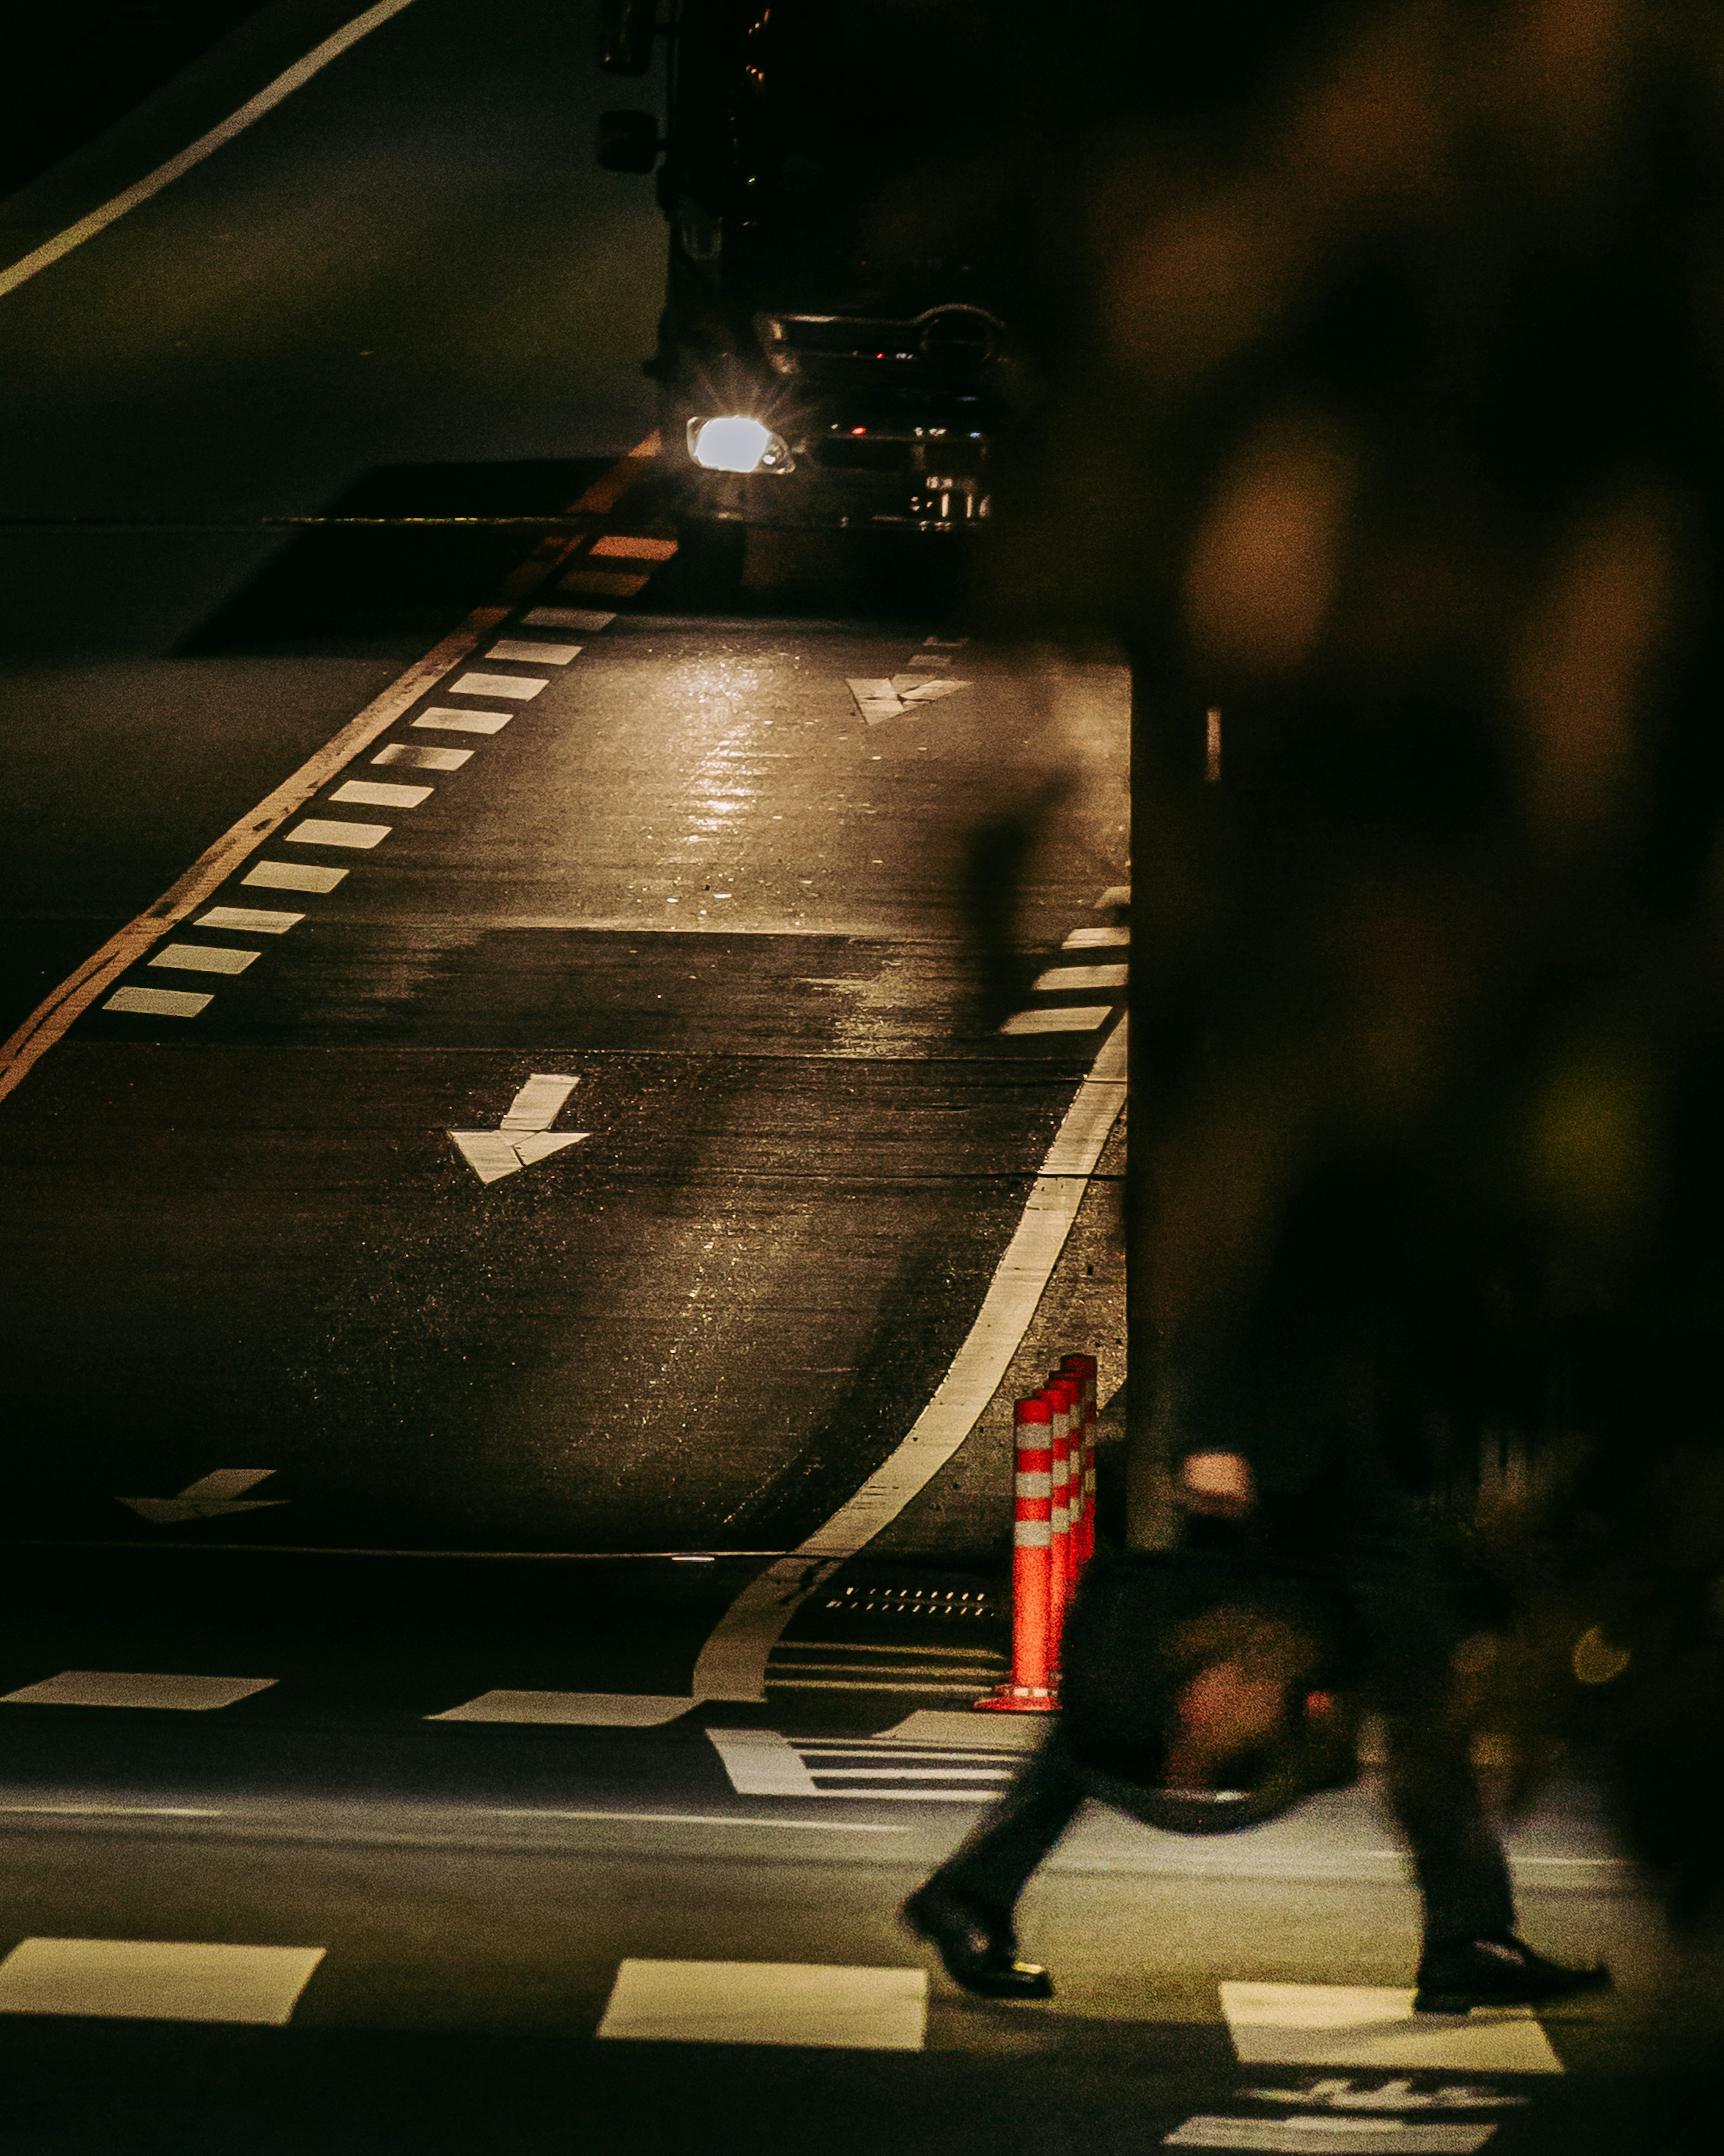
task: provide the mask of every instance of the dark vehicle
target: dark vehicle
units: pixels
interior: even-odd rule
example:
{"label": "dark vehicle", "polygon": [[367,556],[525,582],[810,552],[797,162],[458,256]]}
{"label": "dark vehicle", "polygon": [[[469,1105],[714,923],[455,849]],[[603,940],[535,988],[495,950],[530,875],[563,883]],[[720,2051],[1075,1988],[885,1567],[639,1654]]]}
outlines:
{"label": "dark vehicle", "polygon": [[607,112],[600,121],[599,162],[612,169],[652,172],[670,232],[667,295],[652,372],[661,385],[664,453],[683,464],[687,537],[713,557],[752,525],[973,531],[989,518],[991,453],[1000,434],[1034,402],[1034,371],[1013,339],[1008,299],[1013,218],[999,162],[1002,64],[1014,64],[1003,8],[985,0],[601,0],[600,64],[614,73],[644,74],[660,41],[667,50],[666,131],[647,112]]}

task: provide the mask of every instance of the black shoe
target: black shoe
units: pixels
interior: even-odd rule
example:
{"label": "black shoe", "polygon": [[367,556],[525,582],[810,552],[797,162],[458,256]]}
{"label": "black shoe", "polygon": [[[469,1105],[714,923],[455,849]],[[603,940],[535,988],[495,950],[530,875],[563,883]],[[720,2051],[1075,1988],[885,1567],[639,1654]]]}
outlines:
{"label": "black shoe", "polygon": [[1053,1995],[1053,1984],[1046,1969],[1018,1961],[1009,1920],[994,1916],[931,1881],[907,1900],[901,1912],[902,1920],[917,1937],[935,1947],[949,1976],[962,1988],[983,1997],[1029,2000],[1047,1999]]}
{"label": "black shoe", "polygon": [[1415,2013],[1462,2015],[1474,2008],[1550,2005],[1582,1994],[1607,1989],[1612,1981],[1606,1968],[1573,1969],[1547,1959],[1509,1933],[1428,1948],[1421,1961],[1414,2005]]}

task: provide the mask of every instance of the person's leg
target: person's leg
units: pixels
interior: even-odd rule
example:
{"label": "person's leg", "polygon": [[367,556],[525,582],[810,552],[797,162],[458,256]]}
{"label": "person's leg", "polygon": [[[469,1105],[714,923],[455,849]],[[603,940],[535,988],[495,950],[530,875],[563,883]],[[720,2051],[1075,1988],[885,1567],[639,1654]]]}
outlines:
{"label": "person's leg", "polygon": [[1414,2005],[1419,2012],[1462,2013],[1476,2005],[1547,2003],[1608,1984],[1603,1969],[1573,1969],[1550,1962],[1516,1937],[1512,1882],[1500,1840],[1485,1810],[1470,1754],[1470,1731],[1449,1710],[1450,1659],[1460,1633],[1420,1528],[1409,1510],[1385,1502],[1356,1520],[1349,1541],[1349,1578],[1373,1645],[1373,1690],[1383,1712],[1388,1752],[1387,1792],[1409,1848],[1424,1904],[1424,1933]]}
{"label": "person's leg", "polygon": [[905,1921],[938,1949],[949,1974],[967,1988],[993,1997],[1044,1998],[1052,1994],[1046,1970],[1018,1961],[1013,1915],[1016,1903],[1033,1872],[1060,1838],[1085,1798],[1082,1779],[1065,1753],[1056,1724],[1049,1727],[1039,1750],[1024,1762],[1010,1786],[956,1851],[904,1905]]}

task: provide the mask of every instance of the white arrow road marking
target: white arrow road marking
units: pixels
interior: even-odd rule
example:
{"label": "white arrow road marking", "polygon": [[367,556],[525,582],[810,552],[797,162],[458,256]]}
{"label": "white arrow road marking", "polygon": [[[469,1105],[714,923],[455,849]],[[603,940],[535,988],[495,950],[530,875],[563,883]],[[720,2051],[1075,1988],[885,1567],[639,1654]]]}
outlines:
{"label": "white arrow road marking", "polygon": [[942,678],[929,680],[916,675],[904,674],[887,679],[846,679],[862,717],[870,725],[905,715],[905,711],[971,686],[971,683]]}
{"label": "white arrow road marking", "polygon": [[291,1502],[285,1500],[249,1500],[236,1502],[241,1493],[277,1471],[235,1469],[214,1471],[190,1484],[172,1499],[121,1497],[118,1501],[149,1522],[163,1525],[267,1508]]}
{"label": "white arrow road marking", "polygon": [[578,1081],[577,1077],[552,1074],[535,1074],[521,1086],[496,1131],[451,1131],[448,1134],[482,1182],[488,1184],[591,1136],[586,1132],[553,1133],[548,1128]]}

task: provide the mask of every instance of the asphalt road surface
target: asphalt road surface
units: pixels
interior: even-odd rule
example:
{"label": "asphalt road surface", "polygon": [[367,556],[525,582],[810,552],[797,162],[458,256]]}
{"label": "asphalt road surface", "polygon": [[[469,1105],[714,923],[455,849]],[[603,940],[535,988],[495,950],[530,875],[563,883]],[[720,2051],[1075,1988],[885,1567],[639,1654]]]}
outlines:
{"label": "asphalt road surface", "polygon": [[[1129,942],[1121,672],[979,638],[938,566],[762,547],[735,612],[695,606],[646,439],[660,231],[646,187],[591,165],[592,119],[618,93],[590,69],[583,12],[544,0],[412,0],[198,163],[0,295],[9,442],[0,484],[0,898],[7,1460],[0,2149],[1044,2149],[1675,2150],[1708,2043],[1711,1973],[1665,1938],[1582,1779],[1553,1790],[1514,1844],[1528,1928],[1546,1947],[1613,1957],[1618,1993],[1562,2017],[1408,2030],[1414,1914],[1401,1859],[1367,1789],[1244,1840],[1183,1845],[1097,1815],[1033,1889],[1025,1922],[1061,1984],[1051,2010],[993,2009],[958,1995],[892,1924],[895,1904],[1008,1773],[1024,1727],[967,1712],[1003,1666],[1009,1399],[1064,1349],[1099,1352],[1106,1393],[1120,1379],[1118,1022]],[[354,21],[351,0],[276,0],[0,210],[0,282]]]}

